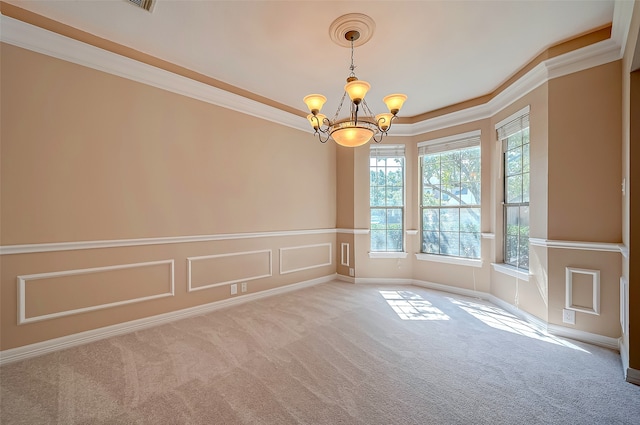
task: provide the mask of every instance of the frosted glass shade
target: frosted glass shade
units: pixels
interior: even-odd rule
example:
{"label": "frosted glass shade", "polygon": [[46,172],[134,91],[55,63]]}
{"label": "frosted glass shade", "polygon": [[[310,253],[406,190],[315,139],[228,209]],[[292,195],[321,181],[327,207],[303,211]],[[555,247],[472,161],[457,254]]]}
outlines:
{"label": "frosted glass shade", "polygon": [[342,146],[349,147],[355,147],[360,146],[366,144],[370,140],[373,135],[372,131],[366,128],[358,127],[346,127],[334,131],[331,135],[335,142]]}
{"label": "frosted glass shade", "polygon": [[397,114],[402,107],[407,98],[407,96],[403,94],[393,94],[385,97],[383,100],[387,107],[389,111],[393,114]]}
{"label": "frosted glass shade", "polygon": [[383,113],[376,115],[376,122],[380,128],[384,131],[388,129],[391,123],[391,121],[394,115],[391,113]]}
{"label": "frosted glass shade", "polygon": [[325,96],[318,94],[310,94],[312,95],[305,96],[303,100],[309,109],[310,112],[319,112],[326,101],[327,100]]}
{"label": "frosted glass shade", "polygon": [[363,99],[370,88],[370,84],[365,81],[359,80],[354,80],[346,84],[344,88],[347,93],[352,101],[357,104]]}
{"label": "frosted glass shade", "polygon": [[323,114],[318,114],[314,116],[313,114],[308,114],[307,118],[313,128],[316,129],[323,125],[324,119],[327,117]]}

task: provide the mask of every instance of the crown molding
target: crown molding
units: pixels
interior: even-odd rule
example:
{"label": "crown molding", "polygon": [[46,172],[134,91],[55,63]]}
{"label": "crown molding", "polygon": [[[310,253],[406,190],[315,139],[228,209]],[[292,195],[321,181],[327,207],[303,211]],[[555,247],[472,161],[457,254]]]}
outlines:
{"label": "crown molding", "polygon": [[[6,16],[0,15],[0,40],[6,43],[152,86],[309,133],[310,129],[306,120],[302,117],[185,77],[152,66]],[[504,90],[494,96],[489,102],[411,124],[394,124],[394,136],[414,136],[441,129],[492,117],[506,107],[538,87],[552,79],[618,60],[622,57],[631,22],[633,2],[616,0],[615,4],[611,38],[544,61],[536,66]]]}

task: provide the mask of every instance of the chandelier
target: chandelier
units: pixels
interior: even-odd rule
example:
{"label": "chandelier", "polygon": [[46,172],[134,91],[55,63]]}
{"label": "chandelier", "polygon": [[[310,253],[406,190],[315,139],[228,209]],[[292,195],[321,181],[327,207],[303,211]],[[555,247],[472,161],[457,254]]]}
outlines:
{"label": "chandelier", "polygon": [[[354,61],[354,42],[360,38],[360,32],[356,30],[349,30],[344,35],[345,39],[350,42],[351,50],[351,60],[350,71],[339,106],[333,118],[329,119],[326,115],[320,113],[322,107],[326,101],[326,97],[320,94],[313,94],[306,96],[303,100],[311,113],[306,116],[320,142],[324,143],[330,138],[340,145],[348,147],[355,147],[363,145],[372,140],[377,143],[381,142],[383,137],[387,134],[400,109],[407,98],[405,94],[393,94],[386,96],[383,100],[387,107],[389,112],[375,115],[368,106],[364,98],[370,88],[370,84],[357,78],[354,72],[355,68]],[[348,117],[339,119],[339,115],[347,94],[350,100]]]}

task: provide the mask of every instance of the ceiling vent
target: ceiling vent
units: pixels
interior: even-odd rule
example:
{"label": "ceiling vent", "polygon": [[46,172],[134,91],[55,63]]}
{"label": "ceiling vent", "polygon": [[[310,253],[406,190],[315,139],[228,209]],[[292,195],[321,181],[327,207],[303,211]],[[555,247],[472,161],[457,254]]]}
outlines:
{"label": "ceiling vent", "polygon": [[125,0],[132,4],[145,10],[150,11],[154,2],[154,0]]}

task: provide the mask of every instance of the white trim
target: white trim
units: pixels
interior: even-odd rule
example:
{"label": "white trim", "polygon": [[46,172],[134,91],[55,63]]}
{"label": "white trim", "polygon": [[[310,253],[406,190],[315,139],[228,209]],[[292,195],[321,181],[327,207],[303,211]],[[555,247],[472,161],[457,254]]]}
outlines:
{"label": "white trim", "polygon": [[590,250],[608,252],[622,252],[621,244],[617,243],[596,242],[552,240],[537,238],[529,238],[529,244],[536,246],[541,246],[549,248],[585,250]]}
{"label": "white trim", "polygon": [[620,288],[620,304],[619,308],[620,318],[620,322],[623,335],[628,335],[629,330],[628,325],[628,307],[627,309],[628,301],[627,303],[628,295],[628,289],[627,291],[628,284],[627,280],[625,276],[621,276],[619,282]]}
{"label": "white trim", "polygon": [[448,256],[442,255],[438,255],[423,253],[416,253],[415,256],[417,260],[422,261],[427,261],[458,265],[476,267],[482,267],[484,262],[480,259],[475,259],[459,257]]}
{"label": "white trim", "polygon": [[481,237],[485,239],[495,239],[495,234],[493,233],[481,233]]}
{"label": "white trim", "polygon": [[407,258],[408,254],[407,252],[369,252],[368,254],[369,258],[374,259],[403,259]]}
{"label": "white trim", "polygon": [[[296,246],[288,247],[284,247],[279,249],[279,270],[281,275],[302,271],[332,265],[332,243],[322,243],[320,244],[315,244]],[[295,269],[285,270],[283,268],[283,252],[292,250],[309,248],[319,247],[323,246],[329,246],[328,261],[325,263],[317,264],[305,267]]]}
{"label": "white trim", "polygon": [[496,124],[495,123],[495,128],[496,130],[513,121],[525,115],[530,113],[530,105],[527,105],[527,106],[505,118]]}
{"label": "white trim", "polygon": [[5,364],[39,356],[53,352],[78,346],[104,339],[133,332],[168,323],[185,318],[204,314],[221,309],[280,294],[335,280],[338,275],[332,274],[327,276],[297,283],[278,287],[255,293],[248,294],[206,304],[170,312],[87,331],[19,347],[0,351],[0,366]]}
{"label": "white trim", "polygon": [[413,236],[418,234],[419,231],[415,229],[410,229],[412,230],[406,230],[406,234],[409,235]]}
{"label": "white trim", "polygon": [[412,285],[416,286],[450,293],[479,299],[488,300],[489,294],[482,292],[474,290],[463,288],[440,284],[428,281],[417,280],[413,280]]}
{"label": "white trim", "polygon": [[624,258],[628,259],[629,257],[629,248],[623,243],[619,245],[619,247],[620,251]]}
{"label": "white trim", "polygon": [[469,132],[433,139],[417,143],[418,147],[435,145],[439,144],[443,144],[448,142],[479,137],[481,136],[481,130],[475,130]]}
{"label": "white trim", "polygon": [[619,350],[619,342],[618,338],[614,338],[579,330],[562,326],[551,324],[547,324],[547,331],[552,335],[576,340],[607,348],[617,351]]}
{"label": "white trim", "polygon": [[492,268],[497,272],[516,278],[523,281],[529,281],[530,272],[524,271],[513,266],[501,263],[491,263]]}
{"label": "white trim", "polygon": [[201,242],[242,239],[306,235],[325,234],[331,234],[336,233],[337,229],[312,229],[308,230],[281,231],[265,232],[224,234],[166,237],[112,240],[67,242],[15,245],[0,246],[0,255],[24,254],[35,253],[74,250],[94,249],[103,248],[115,248],[135,246]]}
{"label": "white trim", "polygon": [[[272,264],[272,251],[270,248],[265,250],[261,250],[241,252],[230,253],[193,257],[187,257],[187,261],[188,279],[187,278],[188,285],[187,292],[192,292],[205,289],[227,285],[240,282],[243,282],[270,277],[273,275]],[[192,263],[196,261],[204,260],[208,259],[244,255],[259,254],[257,253],[268,253],[268,260],[269,270],[268,274],[258,275],[251,277],[246,277],[238,279],[200,286],[194,287],[192,285]]]}
{"label": "white trim", "polygon": [[413,285],[413,279],[402,278],[355,278],[354,284],[375,285]]}
{"label": "white trim", "polygon": [[[18,312],[18,325],[46,320],[119,306],[166,297],[174,296],[175,290],[174,267],[174,259],[149,262],[126,264],[102,267],[61,271],[17,276]],[[96,273],[109,271],[151,266],[169,263],[171,272],[170,287],[170,291],[165,293],[131,299],[69,310],[46,314],[38,316],[26,317],[26,285],[28,281],[44,279],[57,277]]]}
{"label": "white trim", "polygon": [[640,370],[628,367],[626,370],[626,381],[633,384],[638,385],[640,385]]}
{"label": "white trim", "polygon": [[[566,267],[565,278],[565,308],[571,310],[590,314],[599,315],[600,313],[600,270],[593,270],[571,267]],[[592,308],[576,305],[573,304],[573,274],[581,274],[590,275],[592,278]]]}
{"label": "white trim", "polygon": [[369,229],[367,228],[356,229],[352,229],[338,228],[340,229],[336,229],[336,233],[343,234],[363,235],[369,233]]}
{"label": "white trim", "polygon": [[350,247],[349,243],[347,243],[343,242],[342,244],[341,242],[341,265],[349,267],[350,265]]}

